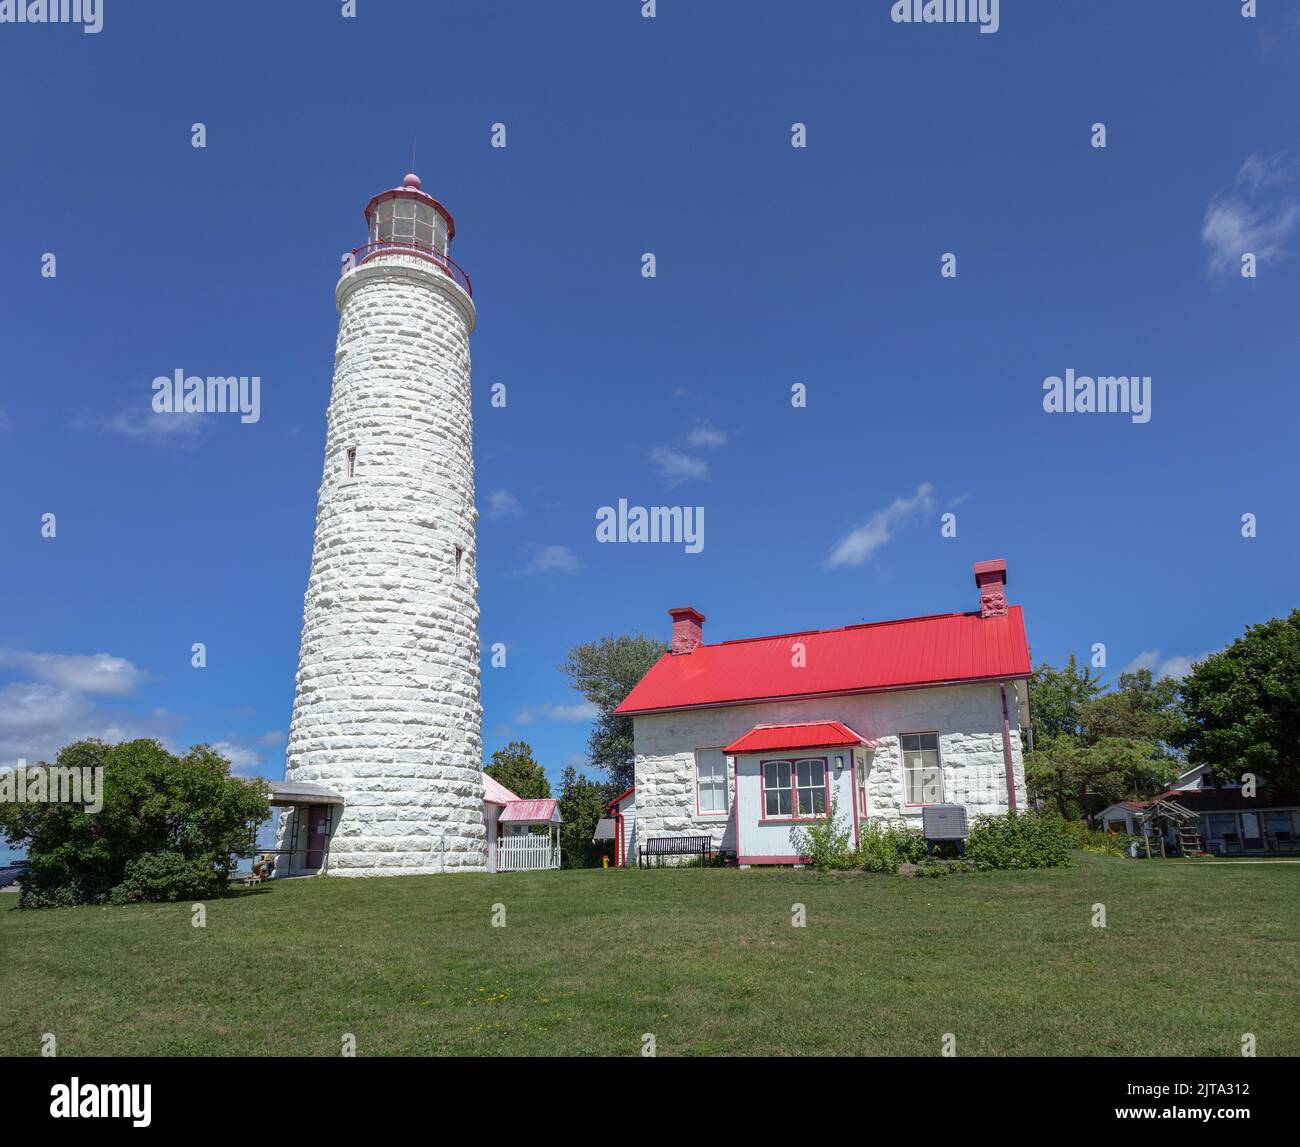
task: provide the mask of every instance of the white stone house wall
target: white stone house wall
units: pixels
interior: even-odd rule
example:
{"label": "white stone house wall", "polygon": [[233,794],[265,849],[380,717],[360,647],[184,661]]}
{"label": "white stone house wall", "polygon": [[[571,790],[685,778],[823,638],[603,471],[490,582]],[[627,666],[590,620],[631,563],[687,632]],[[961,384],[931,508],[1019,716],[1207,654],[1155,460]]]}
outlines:
{"label": "white stone house wall", "polygon": [[[839,720],[875,744],[865,752],[868,763],[868,819],[920,823],[921,807],[906,805],[899,737],[903,734],[938,732],[945,802],[965,805],[972,818],[982,813],[1005,813],[1008,809],[1001,694],[996,681],[942,687],[909,689],[822,699],[802,699],[637,715],[634,719],[636,802],[639,840],[672,835],[712,835],[715,847],[735,849],[735,761],[729,761],[729,796],[727,816],[696,814],[695,749],[724,747],[758,724]],[[1018,681],[1006,685],[1017,808],[1027,808],[1020,729],[1027,706],[1026,683]],[[851,826],[854,809],[841,802],[840,812]],[[743,824],[741,847],[750,852]],[[807,755],[834,755],[831,750]],[[787,752],[762,755],[789,757]]]}

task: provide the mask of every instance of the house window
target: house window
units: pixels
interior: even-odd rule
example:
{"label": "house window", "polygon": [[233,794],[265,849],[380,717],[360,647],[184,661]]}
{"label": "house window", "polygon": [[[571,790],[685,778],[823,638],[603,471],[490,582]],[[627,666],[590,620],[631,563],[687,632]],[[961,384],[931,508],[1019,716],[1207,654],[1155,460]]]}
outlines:
{"label": "house window", "polygon": [[457,580],[463,580],[464,576],[464,549],[460,546],[455,546],[455,576]]}
{"label": "house window", "polygon": [[867,795],[867,776],[868,770],[865,756],[858,753],[855,757],[856,791],[860,815],[866,816],[868,812]]}
{"label": "house window", "polygon": [[728,793],[726,757],[721,749],[702,749],[696,751],[697,814],[726,814],[728,807]]}
{"label": "house window", "polygon": [[792,815],[792,777],[793,761],[766,761],[762,763],[761,779],[763,792],[764,815],[769,818],[778,817],[788,817]]}
{"label": "house window", "polygon": [[761,781],[762,785],[764,817],[768,819],[775,818],[821,817],[826,815],[828,807],[827,782],[827,765],[824,757],[811,759],[768,761],[762,763]]}
{"label": "house window", "polygon": [[355,476],[356,447],[346,449],[346,477],[350,479]]}
{"label": "house window", "polygon": [[909,805],[922,805],[943,803],[943,782],[937,733],[904,734],[899,739],[903,763],[905,803]]}
{"label": "house window", "polygon": [[822,759],[804,759],[796,762],[795,774],[797,783],[798,811],[799,816],[825,816],[827,811],[827,776],[826,761]]}

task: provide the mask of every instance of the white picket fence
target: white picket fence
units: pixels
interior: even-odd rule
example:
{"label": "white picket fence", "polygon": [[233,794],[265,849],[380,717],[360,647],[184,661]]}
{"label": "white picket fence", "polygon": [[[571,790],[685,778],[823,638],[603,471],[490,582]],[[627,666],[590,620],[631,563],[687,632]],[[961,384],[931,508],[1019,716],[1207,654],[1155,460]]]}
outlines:
{"label": "white picket fence", "polygon": [[558,869],[560,865],[559,847],[547,836],[531,836],[503,837],[497,841],[497,861],[496,868],[498,872],[531,870]]}

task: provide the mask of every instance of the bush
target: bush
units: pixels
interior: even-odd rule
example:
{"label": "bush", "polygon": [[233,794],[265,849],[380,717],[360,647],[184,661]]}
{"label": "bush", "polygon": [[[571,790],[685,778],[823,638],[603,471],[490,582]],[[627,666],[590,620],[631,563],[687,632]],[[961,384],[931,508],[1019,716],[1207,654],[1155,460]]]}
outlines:
{"label": "bush", "polygon": [[1090,828],[1084,821],[1061,821],[1061,826],[1071,839],[1072,845],[1075,849],[1098,854],[1127,858],[1130,854],[1130,845],[1134,842],[1142,842],[1142,837]]}
{"label": "bush", "polygon": [[853,867],[854,855],[851,843],[851,830],[848,824],[839,817],[837,801],[833,797],[830,811],[825,819],[804,826],[791,829],[791,840],[797,854],[803,857],[806,863],[817,870],[844,869]]}
{"label": "bush", "polygon": [[896,874],[900,863],[916,863],[926,855],[926,845],[920,829],[906,824],[883,824],[873,821],[860,825],[858,850],[855,857],[856,865],[870,872]]}
{"label": "bush", "polygon": [[123,881],[111,890],[109,898],[114,905],[123,905],[128,903],[204,899],[219,895],[224,891],[227,878],[213,867],[210,861],[190,859],[173,852],[157,852],[128,861]]}
{"label": "bush", "polygon": [[[119,902],[119,897],[146,899],[183,898],[223,891],[238,858],[253,853],[251,828],[269,817],[264,782],[231,777],[229,762],[206,746],[198,745],[182,756],[173,755],[154,740],[139,740],[113,745],[87,739],[60,750],[55,767],[97,777],[98,802],[88,804],[68,800],[0,803],[0,837],[26,850],[29,867],[20,877],[20,907],[31,908]],[[51,772],[48,764],[29,766],[27,772]]]}
{"label": "bush", "polygon": [[1002,869],[1017,869],[1066,866],[1071,861],[1072,840],[1061,819],[1033,813],[1018,813],[1013,811],[1004,815],[976,817],[966,842],[966,857],[981,868]]}

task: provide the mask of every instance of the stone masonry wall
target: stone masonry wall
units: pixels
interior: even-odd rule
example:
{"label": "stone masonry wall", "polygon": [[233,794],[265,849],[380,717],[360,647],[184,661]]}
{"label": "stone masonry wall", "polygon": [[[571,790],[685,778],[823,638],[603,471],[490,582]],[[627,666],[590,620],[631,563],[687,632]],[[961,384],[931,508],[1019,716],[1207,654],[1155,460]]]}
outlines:
{"label": "stone masonry wall", "polygon": [[[330,874],[364,876],[485,868],[482,768],[469,335],[475,319],[472,304],[443,274],[418,260],[389,256],[355,268],[342,277],[337,290],[340,318],[325,451],[285,779],[316,782],[342,793],[347,800],[329,850]],[[356,449],[352,477],[348,476],[348,450]]]}

